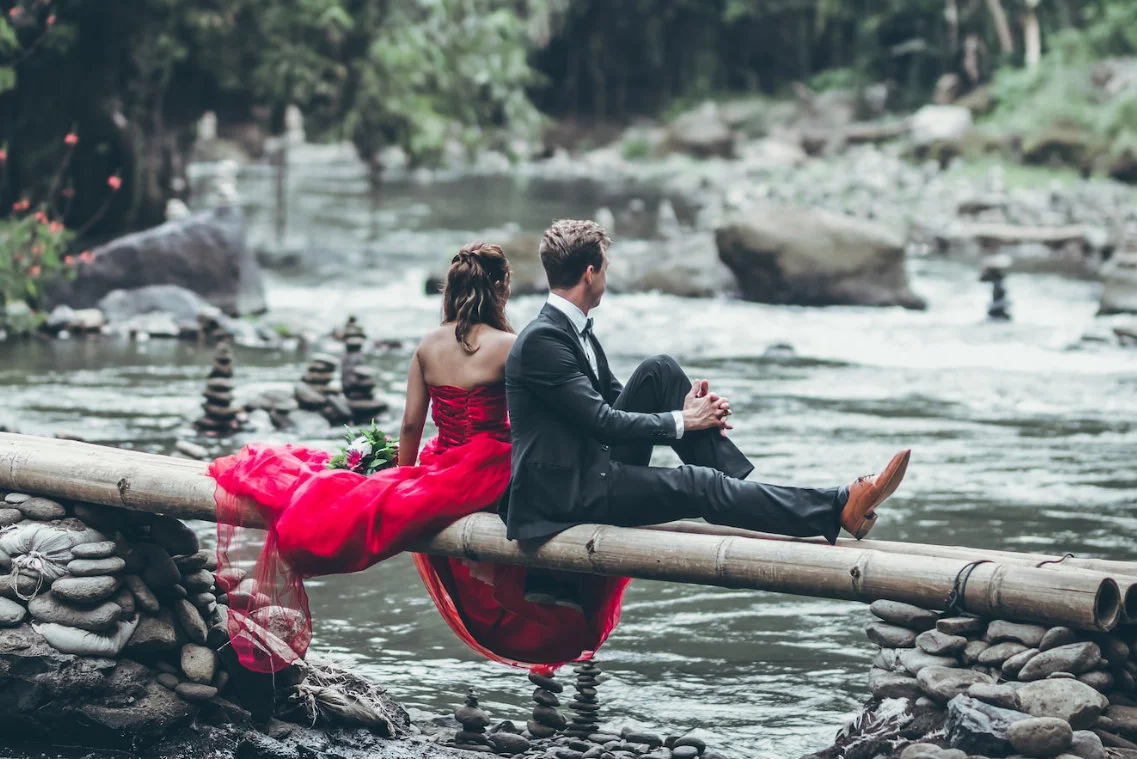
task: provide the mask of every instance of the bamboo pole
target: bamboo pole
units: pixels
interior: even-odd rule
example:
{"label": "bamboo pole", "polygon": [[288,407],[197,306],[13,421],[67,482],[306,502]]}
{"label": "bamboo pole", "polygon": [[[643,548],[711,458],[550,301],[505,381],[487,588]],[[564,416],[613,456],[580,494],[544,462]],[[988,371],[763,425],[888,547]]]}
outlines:
{"label": "bamboo pole", "polygon": [[[1001,562],[973,565],[972,559],[908,555],[856,547],[840,547],[784,540],[759,540],[749,536],[689,534],[677,541],[675,533],[597,525],[575,526],[537,547],[507,540],[504,526],[496,516],[482,513],[466,517],[413,547],[417,552],[605,575],[625,576],[868,602],[879,599],[901,601],[940,610],[966,575],[960,607],[975,614],[1109,631],[1118,621],[1121,599],[1117,582],[1100,573],[1074,568],[1059,572]],[[204,463],[80,443],[0,433],[0,487],[63,499],[172,515],[186,519],[215,520],[214,484]]]}

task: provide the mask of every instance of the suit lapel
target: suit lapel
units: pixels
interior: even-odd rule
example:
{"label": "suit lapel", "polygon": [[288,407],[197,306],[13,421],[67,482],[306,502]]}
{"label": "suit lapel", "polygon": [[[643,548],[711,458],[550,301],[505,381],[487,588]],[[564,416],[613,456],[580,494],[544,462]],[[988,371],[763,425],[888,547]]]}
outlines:
{"label": "suit lapel", "polygon": [[[541,311],[540,316],[549,320],[556,324],[572,337],[571,343],[576,353],[580,367],[589,378],[595,390],[603,396],[600,380],[592,368],[581,344],[580,336],[574,328],[568,316],[555,307],[546,304]],[[597,364],[603,373],[606,369],[606,361],[602,362],[601,358],[602,352],[598,350],[598,342],[593,338],[592,343],[597,359]]]}

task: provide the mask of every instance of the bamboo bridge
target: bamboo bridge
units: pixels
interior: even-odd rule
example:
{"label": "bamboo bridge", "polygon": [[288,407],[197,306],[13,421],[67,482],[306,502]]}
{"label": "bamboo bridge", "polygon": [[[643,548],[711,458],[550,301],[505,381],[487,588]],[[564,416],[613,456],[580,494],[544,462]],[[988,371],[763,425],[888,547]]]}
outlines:
{"label": "bamboo bridge", "polygon": [[[495,515],[482,513],[464,517],[412,549],[427,554],[579,572],[766,591],[865,602],[892,600],[938,610],[950,608],[972,614],[1103,631],[1137,619],[1137,563],[924,544],[842,539],[833,547],[820,540],[789,538],[694,522],[674,522],[640,529],[588,524],[572,528],[535,547],[507,540],[503,523]],[[215,521],[214,483],[202,462],[66,440],[0,433],[0,488],[76,502],[165,514],[183,519]]]}

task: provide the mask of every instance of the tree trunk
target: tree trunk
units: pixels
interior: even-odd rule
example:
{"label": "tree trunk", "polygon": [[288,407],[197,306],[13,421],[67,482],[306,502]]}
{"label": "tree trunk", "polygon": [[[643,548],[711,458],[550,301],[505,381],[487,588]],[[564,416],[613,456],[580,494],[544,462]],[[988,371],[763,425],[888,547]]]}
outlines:
{"label": "tree trunk", "polygon": [[1006,14],[1001,4],[1000,0],[986,0],[986,4],[991,15],[1000,44],[1001,50],[1005,56],[1011,56],[1014,52],[1014,41]]}
{"label": "tree trunk", "polygon": [[1037,12],[1038,0],[1026,0],[1023,16],[1024,48],[1025,52],[1025,64],[1027,69],[1032,71],[1037,69],[1041,58],[1041,32]]}

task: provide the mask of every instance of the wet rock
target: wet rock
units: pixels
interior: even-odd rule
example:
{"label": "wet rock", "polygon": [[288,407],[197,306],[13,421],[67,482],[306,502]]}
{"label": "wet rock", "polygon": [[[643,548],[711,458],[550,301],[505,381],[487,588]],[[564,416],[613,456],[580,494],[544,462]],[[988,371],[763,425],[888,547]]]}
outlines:
{"label": "wet rock", "polygon": [[1003,663],[1001,669],[1001,673],[1004,678],[1012,680],[1017,679],[1019,673],[1026,664],[1039,653],[1039,649],[1028,649],[1006,659]]}
{"label": "wet rock", "polygon": [[26,608],[21,604],[6,598],[0,597],[0,628],[4,628],[13,627],[22,623],[27,614]]}
{"label": "wet rock", "polygon": [[911,648],[915,645],[916,635],[913,631],[904,627],[883,623],[873,623],[866,628],[866,634],[871,642],[885,648]]}
{"label": "wet rock", "polygon": [[870,672],[869,684],[872,695],[877,698],[909,698],[914,700],[919,697],[922,693],[918,680],[910,675],[873,668]]}
{"label": "wet rock", "polygon": [[33,498],[31,495],[23,493],[12,492],[5,495],[3,501],[3,502],[7,504],[17,505],[27,501]]}
{"label": "wet rock", "polygon": [[195,533],[179,519],[163,515],[155,515],[151,524],[151,537],[153,541],[164,548],[171,556],[194,554],[201,548]]}
{"label": "wet rock", "polygon": [[178,599],[173,605],[175,616],[191,642],[202,644],[206,643],[208,628],[199,611],[186,599]]}
{"label": "wet rock", "polygon": [[117,604],[106,602],[90,608],[80,608],[69,605],[50,592],[39,595],[28,603],[28,610],[32,617],[38,621],[59,624],[91,631],[105,630],[115,625],[120,618],[122,610]]}
{"label": "wet rock", "polygon": [[538,687],[533,691],[533,700],[539,704],[549,706],[556,706],[560,705],[560,700],[556,695],[545,689]]}
{"label": "wet rock", "polygon": [[1112,259],[1102,267],[1101,276],[1103,287],[1099,307],[1099,314],[1104,315],[1126,313],[1137,313],[1137,251],[1123,251],[1114,255]]}
{"label": "wet rock", "polygon": [[182,682],[177,685],[174,692],[181,698],[192,703],[199,703],[211,700],[218,695],[215,687],[198,683]]}
{"label": "wet rock", "polygon": [[663,740],[659,735],[651,733],[641,732],[627,732],[623,737],[626,742],[631,743],[649,746],[651,748],[655,748],[663,745]]}
{"label": "wet rock", "polygon": [[34,497],[16,504],[18,508],[27,518],[42,521],[49,521],[66,517],[66,509],[57,502],[46,498]]}
{"label": "wet rock", "polygon": [[934,655],[952,655],[962,650],[968,642],[965,637],[947,634],[934,629],[923,632],[916,637],[916,644],[921,650]]}
{"label": "wet rock", "polygon": [[935,624],[936,629],[943,633],[950,635],[960,635],[964,636],[983,632],[987,626],[987,622],[981,618],[975,617],[962,616],[960,617],[952,617],[937,620]]}
{"label": "wet rock", "polygon": [[125,650],[127,654],[144,656],[174,651],[178,649],[178,636],[171,613],[163,608],[157,616],[144,614],[141,618],[138,627],[126,645]]}
{"label": "wet rock", "polygon": [[1027,714],[990,705],[962,694],[948,702],[948,718],[945,726],[951,746],[971,754],[990,756],[1005,756],[1013,750],[1007,738],[1007,730],[1014,723],[1028,718]]}
{"label": "wet rock", "polygon": [[1039,625],[1015,623],[1002,620],[997,620],[990,623],[987,628],[986,637],[991,643],[998,643],[1004,641],[1014,641],[1023,644],[1025,648],[1038,648],[1044,635],[1048,632],[1048,628]]}
{"label": "wet rock", "polygon": [[212,682],[216,673],[217,665],[217,657],[214,651],[204,646],[192,644],[187,644],[182,648],[180,661],[182,671],[189,680],[199,683],[208,684]]}
{"label": "wet rock", "polygon": [[531,683],[555,694],[559,694],[563,692],[564,688],[563,684],[550,677],[543,676],[532,672],[527,676]]}
{"label": "wet rock", "polygon": [[893,671],[903,671],[904,668],[900,661],[900,651],[889,648],[881,648],[878,652],[873,661],[873,667],[884,670]]}
{"label": "wet rock", "polygon": [[205,569],[211,572],[217,571],[217,560],[216,555],[213,551],[207,550],[201,550],[194,554],[186,556],[178,556],[174,557],[175,565],[183,572],[193,572],[200,569]]}
{"label": "wet rock", "polygon": [[1007,739],[1015,750],[1028,757],[1051,757],[1063,752],[1072,744],[1073,732],[1069,724],[1063,720],[1051,717],[1038,717],[1021,720],[1008,726],[1007,731]]}
{"label": "wet rock", "polygon": [[[901,306],[908,308],[924,308],[927,304],[910,290],[905,265],[905,239],[885,225],[815,209],[770,204],[757,206],[728,218],[714,231],[720,258],[733,271],[745,299],[765,303],[817,306],[832,305]],[[935,614],[920,610],[931,618],[922,629],[933,627]]]}
{"label": "wet rock", "polygon": [[934,667],[949,668],[958,666],[958,662],[952,657],[935,656],[918,649],[905,649],[900,652],[900,662],[906,671],[913,675],[918,675],[921,670],[927,667]]}
{"label": "wet rock", "polygon": [[[110,558],[114,556],[116,548],[116,544],[112,541],[107,540],[76,545],[71,549],[73,557],[77,560],[93,560]],[[68,570],[75,574],[69,563]],[[112,574],[116,572],[109,572]],[[123,563],[125,567],[125,561]]]}
{"label": "wet rock", "polygon": [[[105,558],[93,559],[75,559],[67,564],[67,569],[70,574],[76,577],[94,577],[102,575],[115,575],[125,571],[126,563],[122,558],[115,556]],[[105,543],[99,543],[93,545],[105,545]]]}
{"label": "wet rock", "polygon": [[1073,731],[1071,746],[1067,750],[1068,754],[1085,759],[1107,759],[1101,738],[1091,731],[1085,730]]}
{"label": "wet rock", "polygon": [[52,594],[61,600],[79,604],[93,604],[107,599],[116,594],[120,585],[119,579],[115,577],[104,576],[100,577],[69,577],[65,576],[56,581],[52,587]]}
{"label": "wet rock", "polygon": [[166,549],[156,544],[144,543],[134,547],[136,553],[140,555],[145,565],[140,577],[150,589],[158,594],[168,593],[169,589],[180,582],[181,575]]}
{"label": "wet rock", "polygon": [[983,653],[986,649],[990,647],[985,641],[978,640],[969,642],[960,654],[961,661],[966,665],[971,665],[977,663],[979,655]]}
{"label": "wet rock", "polygon": [[1055,717],[1066,720],[1076,730],[1085,729],[1091,726],[1108,706],[1108,701],[1104,696],[1086,684],[1070,679],[1048,679],[1024,684],[1017,690],[1022,711],[1033,716]]}
{"label": "wet rock", "polygon": [[1108,693],[1112,688],[1114,684],[1114,677],[1108,672],[1100,670],[1096,670],[1077,676],[1078,681],[1088,685],[1103,694]]}
{"label": "wet rock", "polygon": [[994,683],[994,679],[988,675],[972,670],[932,666],[922,668],[917,676],[919,684],[924,693],[941,703],[949,701],[956,696],[967,692],[969,687],[977,683]]}
{"label": "wet rock", "polygon": [[1123,641],[1112,635],[1102,635],[1097,638],[1097,643],[1101,651],[1101,655],[1111,666],[1118,667],[1124,666],[1129,659],[1131,654],[1130,647]]}
{"label": "wet rock", "polygon": [[1126,737],[1130,738],[1137,737],[1137,707],[1131,707],[1115,705],[1108,707],[1105,711],[1104,716],[1113,722],[1110,729]]}
{"label": "wet rock", "polygon": [[160,608],[159,601],[142,579],[136,575],[127,575],[123,578],[125,585],[131,592],[138,607],[152,614],[157,614]]}
{"label": "wet rock", "polygon": [[1040,680],[1055,672],[1067,672],[1078,674],[1092,670],[1101,660],[1100,648],[1091,641],[1061,646],[1039,654],[1030,660],[1019,673],[1019,679],[1023,681]]}
{"label": "wet rock", "polygon": [[1027,650],[1028,647],[1017,641],[1007,641],[995,644],[987,648],[978,655],[976,660],[979,664],[987,666],[1001,666],[1004,661]]}
{"label": "wet rock", "polygon": [[24,514],[19,509],[13,508],[0,508],[0,528],[6,527],[18,523],[24,519]]}
{"label": "wet rock", "polygon": [[498,754],[515,755],[523,753],[529,749],[531,744],[527,739],[520,735],[509,732],[494,732],[485,737]]}
{"label": "wet rock", "polygon": [[676,746],[671,751],[671,755],[672,759],[697,759],[700,754],[699,750],[693,746]]}
{"label": "wet rock", "polygon": [[200,569],[183,576],[181,584],[191,593],[198,593],[208,591],[213,587],[214,581],[213,574],[206,569]]}
{"label": "wet rock", "polygon": [[162,672],[156,678],[159,683],[171,691],[176,688],[180,681],[178,677],[172,673]]}
{"label": "wet rock", "polygon": [[977,683],[968,688],[967,695],[972,698],[1003,708],[1013,710],[1019,710],[1020,705],[1016,690],[1011,686],[1004,684]]}

